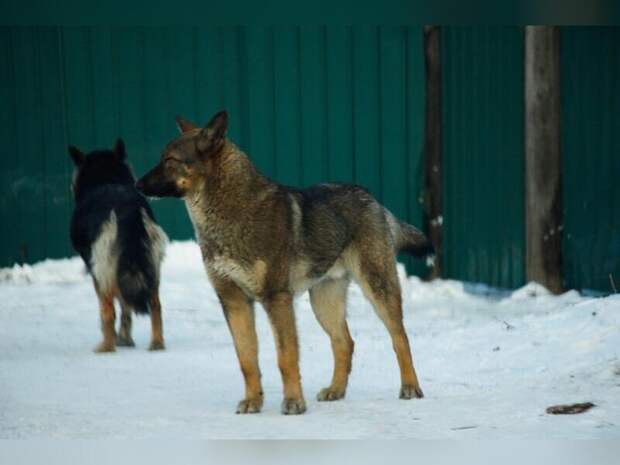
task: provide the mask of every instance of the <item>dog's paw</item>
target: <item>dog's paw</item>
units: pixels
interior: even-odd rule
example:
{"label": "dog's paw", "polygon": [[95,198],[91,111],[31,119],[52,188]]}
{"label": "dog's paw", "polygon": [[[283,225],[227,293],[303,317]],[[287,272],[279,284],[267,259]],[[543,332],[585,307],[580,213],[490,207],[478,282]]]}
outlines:
{"label": "dog's paw", "polygon": [[402,399],[423,398],[424,395],[421,389],[418,385],[412,385],[406,384],[401,387],[399,398]]}
{"label": "dog's paw", "polygon": [[116,339],[116,346],[123,347],[135,347],[135,343],[131,337],[123,336],[117,336]]}
{"label": "dog's paw", "polygon": [[258,413],[262,410],[263,398],[254,398],[252,399],[245,399],[239,402],[237,407],[236,414],[245,414]]}
{"label": "dog's paw", "polygon": [[97,353],[106,353],[115,352],[115,347],[114,343],[110,343],[108,342],[104,341],[95,347],[94,352]]}
{"label": "dog's paw", "polygon": [[344,398],[345,394],[345,390],[340,390],[329,387],[321,390],[317,395],[317,401],[333,401],[338,400]]}
{"label": "dog's paw", "polygon": [[295,415],[302,414],[306,411],[306,407],[305,400],[302,398],[298,399],[284,399],[281,406],[281,410],[282,414],[289,415]]}
{"label": "dog's paw", "polygon": [[151,351],[165,350],[165,345],[163,340],[153,340],[151,342],[148,350]]}

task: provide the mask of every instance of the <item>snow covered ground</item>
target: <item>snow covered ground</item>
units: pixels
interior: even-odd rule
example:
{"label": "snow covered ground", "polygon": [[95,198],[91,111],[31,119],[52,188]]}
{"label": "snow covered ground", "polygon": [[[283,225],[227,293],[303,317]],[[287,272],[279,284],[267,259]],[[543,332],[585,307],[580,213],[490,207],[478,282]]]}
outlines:
{"label": "snow covered ground", "polygon": [[[163,269],[162,298],[167,351],[148,353],[149,321],[145,318],[134,319],[135,349],[120,348],[115,354],[96,355],[91,351],[100,338],[96,296],[78,258],[42,262],[36,265],[0,270],[0,438],[89,438],[116,437],[263,438],[618,438],[620,429],[620,296],[590,299],[573,292],[553,297],[536,284],[509,293],[452,281],[424,282],[401,274],[406,325],[412,342],[415,363],[426,397],[420,400],[400,401],[398,369],[387,333],[356,285],[349,290],[349,323],[356,345],[347,398],[333,403],[317,403],[314,395],[331,380],[332,360],[330,345],[311,312],[307,293],[296,300],[297,325],[300,335],[302,380],[309,411],[303,416],[280,415],[281,385],[271,332],[262,308],[256,307],[265,400],[261,415],[234,415],[235,406],[243,393],[243,383],[230,336],[215,295],[206,278],[195,242],[171,243]],[[598,406],[582,415],[554,416],[545,414],[545,408],[556,403],[593,402]]]}

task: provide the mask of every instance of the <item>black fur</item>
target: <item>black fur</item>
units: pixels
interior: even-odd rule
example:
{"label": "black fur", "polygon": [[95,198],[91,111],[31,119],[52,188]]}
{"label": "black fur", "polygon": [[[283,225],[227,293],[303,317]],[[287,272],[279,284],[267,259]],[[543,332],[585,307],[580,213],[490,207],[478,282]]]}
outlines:
{"label": "black fur", "polygon": [[408,245],[400,250],[409,254],[416,258],[423,258],[435,255],[435,249],[430,240],[428,240],[421,244],[412,244]]}
{"label": "black fur", "polygon": [[401,233],[404,239],[403,244],[399,247],[399,251],[405,252],[416,258],[423,258],[432,256],[436,253],[433,244],[427,236],[415,227],[409,224],[399,221]]}
{"label": "black fur", "polygon": [[139,313],[149,313],[149,297],[157,284],[156,264],[152,263],[150,251],[151,244],[143,222],[142,209],[155,222],[153,213],[146,199],[134,187],[135,179],[125,160],[124,144],[120,140],[113,151],[94,151],[86,156],[73,147],[69,150],[77,171],[73,186],[74,197],[76,204],[71,220],[70,232],[72,245],[81,256],[90,272],[91,268],[91,249],[99,235],[103,224],[110,219],[113,210],[117,220],[117,237],[116,244],[118,255],[116,279],[122,299]]}

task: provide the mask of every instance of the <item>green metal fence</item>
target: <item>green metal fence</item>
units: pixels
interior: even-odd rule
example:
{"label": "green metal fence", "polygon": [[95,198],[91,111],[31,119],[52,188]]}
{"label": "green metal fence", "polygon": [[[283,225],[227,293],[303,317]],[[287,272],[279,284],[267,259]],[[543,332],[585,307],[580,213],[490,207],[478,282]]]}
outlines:
{"label": "green metal fence", "polygon": [[[0,162],[0,207],[1,223],[0,266],[72,254],[68,238],[68,223],[72,206],[69,189],[71,167],[66,149],[68,142],[85,150],[111,146],[118,135],[124,137],[130,159],[138,176],[154,165],[165,143],[176,134],[174,115],[181,114],[202,124],[219,108],[229,109],[230,137],[245,149],[263,172],[280,182],[301,186],[323,181],[347,181],[365,185],[399,216],[421,226],[423,209],[419,202],[422,178],[424,96],[423,39],[421,28],[241,27],[196,29],[180,28],[94,28],[0,28],[0,134],[6,148]],[[177,199],[154,202],[157,217],[172,238],[183,239],[193,235],[185,210]]]}
{"label": "green metal fence", "polygon": [[613,290],[610,274],[614,280],[616,288],[620,290],[620,28],[571,27],[562,29],[561,38],[563,189],[564,234],[563,239],[563,269],[566,288],[595,289],[609,292]]}
{"label": "green metal fence", "polygon": [[498,286],[513,287],[521,285],[524,279],[525,228],[524,217],[523,59],[523,28],[443,27],[441,39],[443,108],[442,112],[444,264],[444,275],[450,278],[483,282]]}
{"label": "green metal fence", "polygon": [[[419,225],[423,223],[424,50],[422,28],[327,27],[125,28],[0,28],[0,134],[4,144],[0,164],[0,266],[72,254],[68,238],[68,223],[72,205],[68,186],[72,169],[65,149],[69,142],[85,150],[110,146],[117,136],[124,137],[136,175],[142,174],[155,163],[164,144],[175,135],[174,115],[181,114],[202,124],[219,108],[229,109],[231,138],[247,151],[262,172],[280,182],[303,187],[320,181],[343,181],[364,184],[397,215]],[[444,276],[513,288],[524,283],[524,124],[523,27],[486,28],[442,27],[442,109]],[[617,28],[561,28],[564,275],[567,288],[611,290],[610,273],[620,286],[620,156],[620,34]],[[177,199],[154,202],[157,217],[173,239],[185,239],[193,235],[185,210]],[[421,275],[426,268],[419,264],[409,269]]]}

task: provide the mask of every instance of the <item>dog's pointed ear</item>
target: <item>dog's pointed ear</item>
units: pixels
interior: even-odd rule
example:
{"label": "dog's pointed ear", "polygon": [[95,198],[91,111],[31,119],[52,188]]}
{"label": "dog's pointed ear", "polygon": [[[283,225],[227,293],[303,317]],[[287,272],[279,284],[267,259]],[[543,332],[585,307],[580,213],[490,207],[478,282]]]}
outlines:
{"label": "dog's pointed ear", "polygon": [[226,137],[226,135],[228,124],[228,116],[226,110],[221,110],[213,116],[205,129],[212,132],[213,136],[217,138],[222,138]]}
{"label": "dog's pointed ear", "polygon": [[202,152],[213,151],[219,148],[225,140],[228,126],[228,116],[226,111],[222,110],[215,114],[205,128],[201,130],[197,145],[198,149]]}
{"label": "dog's pointed ear", "polygon": [[115,144],[114,149],[114,153],[118,159],[123,160],[126,158],[126,153],[124,141],[120,138],[118,138]]}
{"label": "dog's pointed ear", "polygon": [[185,119],[179,115],[177,115],[175,119],[177,124],[177,127],[180,133],[184,133],[194,129],[197,129],[198,127],[197,125]]}
{"label": "dog's pointed ear", "polygon": [[86,158],[86,155],[79,150],[79,149],[74,146],[69,146],[68,149],[70,155],[75,165],[79,167],[79,166],[83,164]]}

